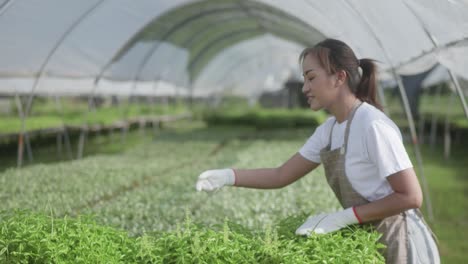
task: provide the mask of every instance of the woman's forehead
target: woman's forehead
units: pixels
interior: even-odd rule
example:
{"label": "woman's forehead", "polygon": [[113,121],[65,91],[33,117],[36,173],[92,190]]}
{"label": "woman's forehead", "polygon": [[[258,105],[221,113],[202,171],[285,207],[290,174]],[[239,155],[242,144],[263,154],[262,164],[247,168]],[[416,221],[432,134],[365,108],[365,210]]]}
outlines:
{"label": "woman's forehead", "polygon": [[322,68],[318,60],[315,55],[309,54],[303,59],[302,64],[303,74],[307,74],[308,71],[312,70],[314,71],[319,69]]}

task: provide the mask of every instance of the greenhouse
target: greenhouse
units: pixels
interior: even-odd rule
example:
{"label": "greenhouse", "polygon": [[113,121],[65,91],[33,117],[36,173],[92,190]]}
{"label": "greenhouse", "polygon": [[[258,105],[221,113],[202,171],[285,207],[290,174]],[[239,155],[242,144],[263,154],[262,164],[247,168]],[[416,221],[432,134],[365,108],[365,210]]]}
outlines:
{"label": "greenhouse", "polygon": [[468,185],[468,0],[405,0],[387,1],[341,0],[324,1],[312,0],[142,0],[136,1],[114,0],[0,0],[0,263],[385,263],[379,233],[370,225],[350,225],[335,232],[298,236],[295,231],[310,215],[343,211],[342,203],[330,187],[324,166],[319,166],[299,180],[282,188],[225,188],[204,192],[206,185],[199,183],[202,172],[224,168],[234,173],[232,185],[242,186],[243,169],[278,168],[301,150],[311,136],[334,115],[330,109],[312,110],[311,99],[307,97],[303,50],[331,38],[345,42],[355,52],[362,77],[362,59],[371,58],[377,66],[377,97],[384,113],[396,124],[420,185],[424,199],[420,208],[428,224],[439,240],[437,245],[442,263],[464,263],[468,257],[467,231]]}

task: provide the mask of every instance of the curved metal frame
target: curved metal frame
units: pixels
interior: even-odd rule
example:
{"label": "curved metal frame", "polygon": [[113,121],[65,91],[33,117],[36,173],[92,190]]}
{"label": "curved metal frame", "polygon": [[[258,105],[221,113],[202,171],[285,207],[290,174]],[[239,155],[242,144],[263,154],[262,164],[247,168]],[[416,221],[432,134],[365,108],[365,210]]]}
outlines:
{"label": "curved metal frame", "polygon": [[[35,91],[43,78],[45,73],[45,69],[48,63],[57,50],[74,29],[105,0],[100,0],[90,8],[78,17],[78,18],[62,35],[57,41],[48,54],[44,61],[40,67],[38,76],[35,80],[29,95],[25,110],[23,113],[23,117],[21,121],[21,135],[25,135],[27,133],[25,130],[25,120],[29,114],[31,110],[33,100],[35,95]],[[22,150],[23,148],[22,144],[22,140],[20,140],[18,149],[20,150],[18,153],[18,166],[22,166]],[[67,143],[67,147],[69,151],[71,151],[69,138],[68,133],[64,126],[64,131],[65,139]],[[62,124],[63,122],[63,109],[62,111]],[[71,154],[71,152],[68,153]]]}
{"label": "curved metal frame", "polygon": [[[240,8],[226,7],[218,8],[200,13],[185,19],[180,22],[174,26],[164,35],[163,34],[162,40],[166,39],[176,32],[180,28],[192,21],[206,16],[206,14],[217,14],[221,10],[225,10],[222,12],[232,11],[236,11]],[[157,42],[147,53],[147,54],[139,65],[138,69],[133,79],[133,89],[129,96],[132,96],[133,92],[136,88],[138,77],[151,58],[155,53],[160,45],[160,42]],[[192,68],[194,63],[198,60],[192,60],[188,68]],[[202,54],[206,52],[207,48],[202,49]],[[290,34],[289,32],[284,32],[284,36]],[[264,10],[258,7],[254,7],[262,11]],[[228,21],[231,19],[225,19],[227,20],[222,20],[222,22]],[[212,43],[208,43],[209,46],[212,46],[214,42]],[[197,54],[196,59],[202,56]],[[141,31],[135,35],[135,37],[139,35]],[[237,34],[241,34],[240,30]],[[194,39],[193,35],[190,39]],[[124,47],[128,46],[128,42]],[[191,94],[192,92],[192,88],[190,88]],[[155,21],[153,21],[148,24],[151,24]],[[306,25],[307,28],[311,26]],[[296,38],[290,37],[294,40]],[[266,19],[263,16],[262,19]],[[297,22],[301,22],[298,19]]]}
{"label": "curved metal frame", "polygon": [[16,4],[15,0],[7,0],[7,1],[3,3],[4,4],[0,6],[0,18],[15,2]]}
{"label": "curved metal frame", "polygon": [[[189,45],[187,44],[194,42],[190,40],[195,39],[200,35],[196,33],[190,37],[188,41],[183,44]],[[209,43],[204,45],[206,46],[210,46],[215,45],[212,43],[217,43],[221,40],[220,39],[216,39],[216,41],[208,42]],[[193,63],[197,63],[197,60],[192,60],[192,64],[188,66],[190,72],[190,67],[193,67]],[[261,22],[257,22],[258,24],[262,22],[268,18],[262,16],[261,18]],[[281,36],[282,35],[291,35],[290,32],[282,32]],[[228,18],[228,19],[223,20],[220,22],[226,22],[232,20],[232,18]],[[205,50],[210,50],[206,47],[200,51],[203,53],[207,51]],[[298,40],[297,40],[293,35],[290,39],[295,39],[295,42],[302,42]],[[213,28],[207,28],[203,33],[207,31],[209,32]],[[271,31],[275,32],[275,30],[265,30],[265,32],[267,32]],[[199,54],[197,54],[197,58],[198,57],[202,56]],[[277,35],[278,34],[279,30],[276,30]],[[153,52],[150,56],[151,56],[155,55],[154,54]],[[153,51],[156,52],[157,48]],[[157,79],[153,80],[157,82]],[[216,24],[219,25],[223,25],[221,24]],[[262,11],[264,10],[258,9]],[[246,15],[249,16],[249,14]],[[257,18],[259,17],[254,17]]]}

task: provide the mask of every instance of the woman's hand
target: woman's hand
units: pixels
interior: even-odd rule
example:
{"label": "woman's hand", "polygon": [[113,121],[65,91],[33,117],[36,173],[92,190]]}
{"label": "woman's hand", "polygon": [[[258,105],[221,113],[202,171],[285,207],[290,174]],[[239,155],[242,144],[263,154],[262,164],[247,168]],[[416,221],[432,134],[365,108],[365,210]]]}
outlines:
{"label": "woman's hand", "polygon": [[345,227],[349,225],[355,224],[360,222],[353,208],[350,208],[337,212],[326,214],[321,214],[314,216],[308,218],[305,223],[300,226],[296,231],[296,235],[305,235],[309,236],[313,233],[320,234],[324,234],[336,231]]}
{"label": "woman's hand", "polygon": [[217,169],[215,170],[208,170],[200,174],[197,181],[196,186],[197,191],[206,191],[208,192],[216,190],[224,186],[230,186],[234,185],[235,181],[235,174],[233,169]]}

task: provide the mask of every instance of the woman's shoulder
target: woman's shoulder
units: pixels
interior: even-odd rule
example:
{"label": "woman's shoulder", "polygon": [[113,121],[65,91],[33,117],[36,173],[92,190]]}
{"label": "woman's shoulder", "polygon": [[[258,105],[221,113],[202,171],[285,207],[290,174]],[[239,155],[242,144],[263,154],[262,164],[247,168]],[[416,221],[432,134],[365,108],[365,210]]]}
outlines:
{"label": "woman's shoulder", "polygon": [[384,124],[398,131],[399,131],[399,129],[395,123],[382,111],[372,105],[367,103],[363,103],[362,109],[357,114],[356,112],[357,118],[357,122],[362,129],[367,130],[371,127],[381,124]]}

